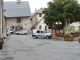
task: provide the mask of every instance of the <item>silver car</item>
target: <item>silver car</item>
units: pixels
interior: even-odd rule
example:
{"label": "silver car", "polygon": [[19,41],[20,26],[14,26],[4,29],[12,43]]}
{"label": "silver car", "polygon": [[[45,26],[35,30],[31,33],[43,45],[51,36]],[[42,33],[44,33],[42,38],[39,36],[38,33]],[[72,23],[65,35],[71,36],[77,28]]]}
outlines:
{"label": "silver car", "polygon": [[26,31],[28,30],[19,30],[21,31],[16,31],[15,34],[26,34],[26,36],[28,32]]}
{"label": "silver car", "polygon": [[11,34],[9,30],[7,30],[7,36],[10,36]]}

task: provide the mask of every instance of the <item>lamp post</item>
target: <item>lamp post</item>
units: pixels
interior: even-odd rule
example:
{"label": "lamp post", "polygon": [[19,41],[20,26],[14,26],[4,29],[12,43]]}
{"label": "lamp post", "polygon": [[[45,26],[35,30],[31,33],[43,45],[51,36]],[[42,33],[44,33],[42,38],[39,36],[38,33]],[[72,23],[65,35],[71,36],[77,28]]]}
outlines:
{"label": "lamp post", "polygon": [[2,37],[2,26],[3,14],[3,0],[0,0],[0,37]]}

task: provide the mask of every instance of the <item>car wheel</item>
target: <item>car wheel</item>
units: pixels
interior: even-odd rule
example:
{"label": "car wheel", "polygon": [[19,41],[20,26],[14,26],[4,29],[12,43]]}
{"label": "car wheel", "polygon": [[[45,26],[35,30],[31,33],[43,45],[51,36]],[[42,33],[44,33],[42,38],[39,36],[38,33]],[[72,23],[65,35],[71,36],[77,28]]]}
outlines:
{"label": "car wheel", "polygon": [[10,37],[10,34],[9,35]]}
{"label": "car wheel", "polygon": [[27,33],[24,34],[27,35]]}
{"label": "car wheel", "polygon": [[38,38],[37,35],[36,38]]}
{"label": "car wheel", "polygon": [[50,39],[50,37],[48,36],[45,37],[48,39]]}
{"label": "car wheel", "polygon": [[39,38],[37,36],[33,36],[33,38]]}
{"label": "car wheel", "polygon": [[14,32],[10,33],[13,34],[13,33]]}
{"label": "car wheel", "polygon": [[19,34],[18,32],[17,35]]}

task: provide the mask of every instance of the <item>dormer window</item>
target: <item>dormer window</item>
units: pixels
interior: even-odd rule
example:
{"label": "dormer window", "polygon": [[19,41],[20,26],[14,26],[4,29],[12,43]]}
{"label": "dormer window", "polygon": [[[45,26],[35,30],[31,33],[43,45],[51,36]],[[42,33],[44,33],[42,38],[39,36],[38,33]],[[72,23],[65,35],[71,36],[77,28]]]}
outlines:
{"label": "dormer window", "polygon": [[21,18],[17,18],[17,23],[21,23]]}
{"label": "dormer window", "polygon": [[42,17],[42,13],[39,13],[39,17]]}
{"label": "dormer window", "polygon": [[41,25],[39,25],[39,29],[41,29]]}
{"label": "dormer window", "polygon": [[4,13],[6,10],[7,9],[4,9]]}

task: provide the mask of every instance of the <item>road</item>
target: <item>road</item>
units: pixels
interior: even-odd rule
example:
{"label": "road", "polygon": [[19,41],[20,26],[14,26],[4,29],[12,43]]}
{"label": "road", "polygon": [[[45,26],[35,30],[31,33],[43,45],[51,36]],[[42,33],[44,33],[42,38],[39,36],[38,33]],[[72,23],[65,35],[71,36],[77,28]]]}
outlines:
{"label": "road", "polygon": [[0,50],[0,60],[80,60],[80,43],[77,41],[67,42],[69,41],[64,41],[60,39],[61,40],[57,39],[44,39],[46,38],[33,39],[31,35],[12,35],[9,37],[6,38],[8,39],[5,39],[4,43],[3,48],[4,49]]}

